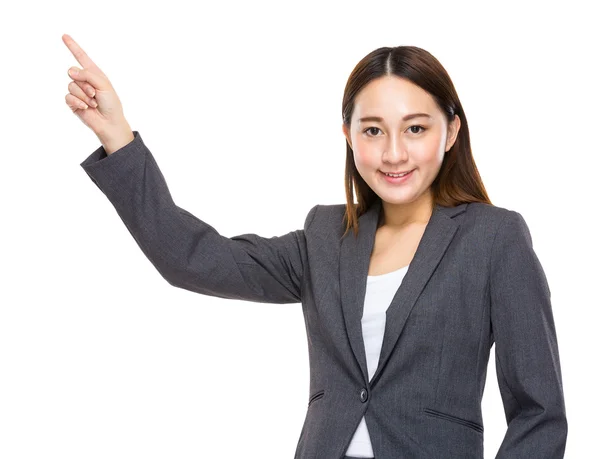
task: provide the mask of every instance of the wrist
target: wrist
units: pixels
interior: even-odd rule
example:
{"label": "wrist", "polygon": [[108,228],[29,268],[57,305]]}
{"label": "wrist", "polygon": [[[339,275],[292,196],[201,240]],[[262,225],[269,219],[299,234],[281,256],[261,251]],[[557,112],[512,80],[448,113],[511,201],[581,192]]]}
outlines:
{"label": "wrist", "polygon": [[128,123],[126,121],[125,123],[99,136],[98,137],[108,156],[128,144],[134,140],[134,135]]}

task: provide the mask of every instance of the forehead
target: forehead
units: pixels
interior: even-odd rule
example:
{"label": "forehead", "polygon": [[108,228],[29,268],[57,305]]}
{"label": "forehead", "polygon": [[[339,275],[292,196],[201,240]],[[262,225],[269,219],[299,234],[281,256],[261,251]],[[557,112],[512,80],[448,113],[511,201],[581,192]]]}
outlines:
{"label": "forehead", "polygon": [[394,76],[384,76],[370,82],[359,92],[355,99],[353,118],[364,116],[379,116],[391,118],[401,118],[407,114],[417,112],[426,112],[435,117],[441,115],[436,103],[429,93],[408,80]]}

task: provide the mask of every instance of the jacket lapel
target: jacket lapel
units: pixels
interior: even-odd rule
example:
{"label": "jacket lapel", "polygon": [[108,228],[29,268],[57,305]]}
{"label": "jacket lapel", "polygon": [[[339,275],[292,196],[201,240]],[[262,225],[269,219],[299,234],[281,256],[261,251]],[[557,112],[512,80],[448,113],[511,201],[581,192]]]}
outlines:
{"label": "jacket lapel", "polygon": [[368,374],[361,321],[366,290],[366,283],[370,261],[370,256],[373,248],[381,204],[378,199],[358,220],[359,228],[357,238],[351,230],[342,239],[340,250],[340,264],[339,268],[340,278],[340,294],[344,319],[351,348],[363,374],[364,380],[368,382]]}
{"label": "jacket lapel", "polygon": [[[413,258],[403,280],[386,312],[385,330],[378,367],[370,383],[375,382],[390,356],[414,305],[444,254],[459,226],[453,219],[455,215],[465,210],[468,203],[453,207],[447,207],[436,205]],[[379,218],[382,207],[379,199],[359,218],[359,230],[356,238],[351,230],[342,239],[340,251],[340,291],[343,315],[351,348],[363,374],[365,381],[369,381],[361,322],[365,298],[367,277]]]}

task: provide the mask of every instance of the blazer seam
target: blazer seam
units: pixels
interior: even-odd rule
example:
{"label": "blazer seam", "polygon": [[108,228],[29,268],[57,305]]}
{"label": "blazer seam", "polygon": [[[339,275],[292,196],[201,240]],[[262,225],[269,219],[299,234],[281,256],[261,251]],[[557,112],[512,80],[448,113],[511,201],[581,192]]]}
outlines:
{"label": "blazer seam", "polygon": [[[490,301],[490,329],[491,327],[491,285],[490,287],[491,277],[492,259],[494,250],[494,246],[497,235],[500,229],[503,225],[508,215],[505,215],[499,224],[494,234],[492,241],[488,258],[488,273],[486,285],[486,288],[483,293],[487,293],[487,297]],[[476,381],[478,373],[481,359],[481,354],[482,350],[481,347],[483,339],[484,325],[483,318],[485,315],[485,308],[482,308],[480,324],[480,334],[478,347],[477,360],[475,368],[476,373],[475,377]]]}
{"label": "blazer seam", "polygon": [[[476,386],[480,369],[481,355],[484,351],[482,348],[483,336],[485,327],[484,326],[484,319],[486,310],[485,303],[485,291],[484,296],[482,303],[485,305],[482,308],[480,319],[480,327],[479,334],[480,332],[478,347],[477,356],[477,360],[475,368],[475,375],[474,377],[475,382]],[[479,388],[477,385],[476,390],[479,396]],[[488,297],[489,295],[489,285],[486,290],[488,290]],[[491,310],[490,312],[490,319],[491,317]]]}
{"label": "blazer seam", "polygon": [[[489,259],[488,264],[488,271],[487,288],[490,295],[490,303],[491,301],[491,282],[492,268],[492,264],[494,253],[494,248],[497,236],[507,219],[508,215],[507,213],[501,221],[498,226],[494,235],[491,246]],[[491,314],[490,319],[491,321]]]}
{"label": "blazer seam", "polygon": [[[492,262],[494,254],[494,248],[497,237],[501,230],[504,226],[510,215],[512,215],[513,211],[509,210],[500,223],[497,229],[492,242],[491,249],[491,254],[489,264],[488,287],[490,294],[490,302],[491,300],[491,290]],[[507,379],[501,365],[499,358],[495,358],[496,365],[500,372],[504,381],[506,389],[512,398],[518,402],[521,411],[522,407],[519,401],[514,395],[511,389]],[[495,354],[498,355],[497,344],[496,342]],[[490,312],[490,322],[491,320],[491,310]],[[501,390],[501,386],[499,389]]]}

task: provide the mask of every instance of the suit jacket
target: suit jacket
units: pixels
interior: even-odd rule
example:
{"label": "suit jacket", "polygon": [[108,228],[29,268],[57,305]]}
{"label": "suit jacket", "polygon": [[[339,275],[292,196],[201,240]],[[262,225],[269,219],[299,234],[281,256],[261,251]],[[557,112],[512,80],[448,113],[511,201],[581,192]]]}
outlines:
{"label": "suit jacket", "polygon": [[315,205],[308,214],[303,228],[271,239],[250,233],[228,238],[219,234],[213,227],[175,204],[160,169],[136,130],[133,141],[108,157],[101,146],[80,164],[109,200],[143,252],[170,285],[205,295],[263,303],[301,303],[307,332],[310,380],[306,417],[296,446],[295,459],[342,459],[363,414],[369,430],[376,459],[442,458],[449,459],[483,458],[483,427],[481,405],[491,347],[495,343],[496,372],[508,426],[496,458],[562,459],[568,431],[557,342],[548,282],[533,248],[529,228],[520,213],[484,203],[464,203],[455,207],[436,206],[404,278],[386,312],[386,325],[378,368],[369,382],[361,324],[367,277],[381,203],[377,201],[359,219],[359,234],[342,237],[344,205]]}

